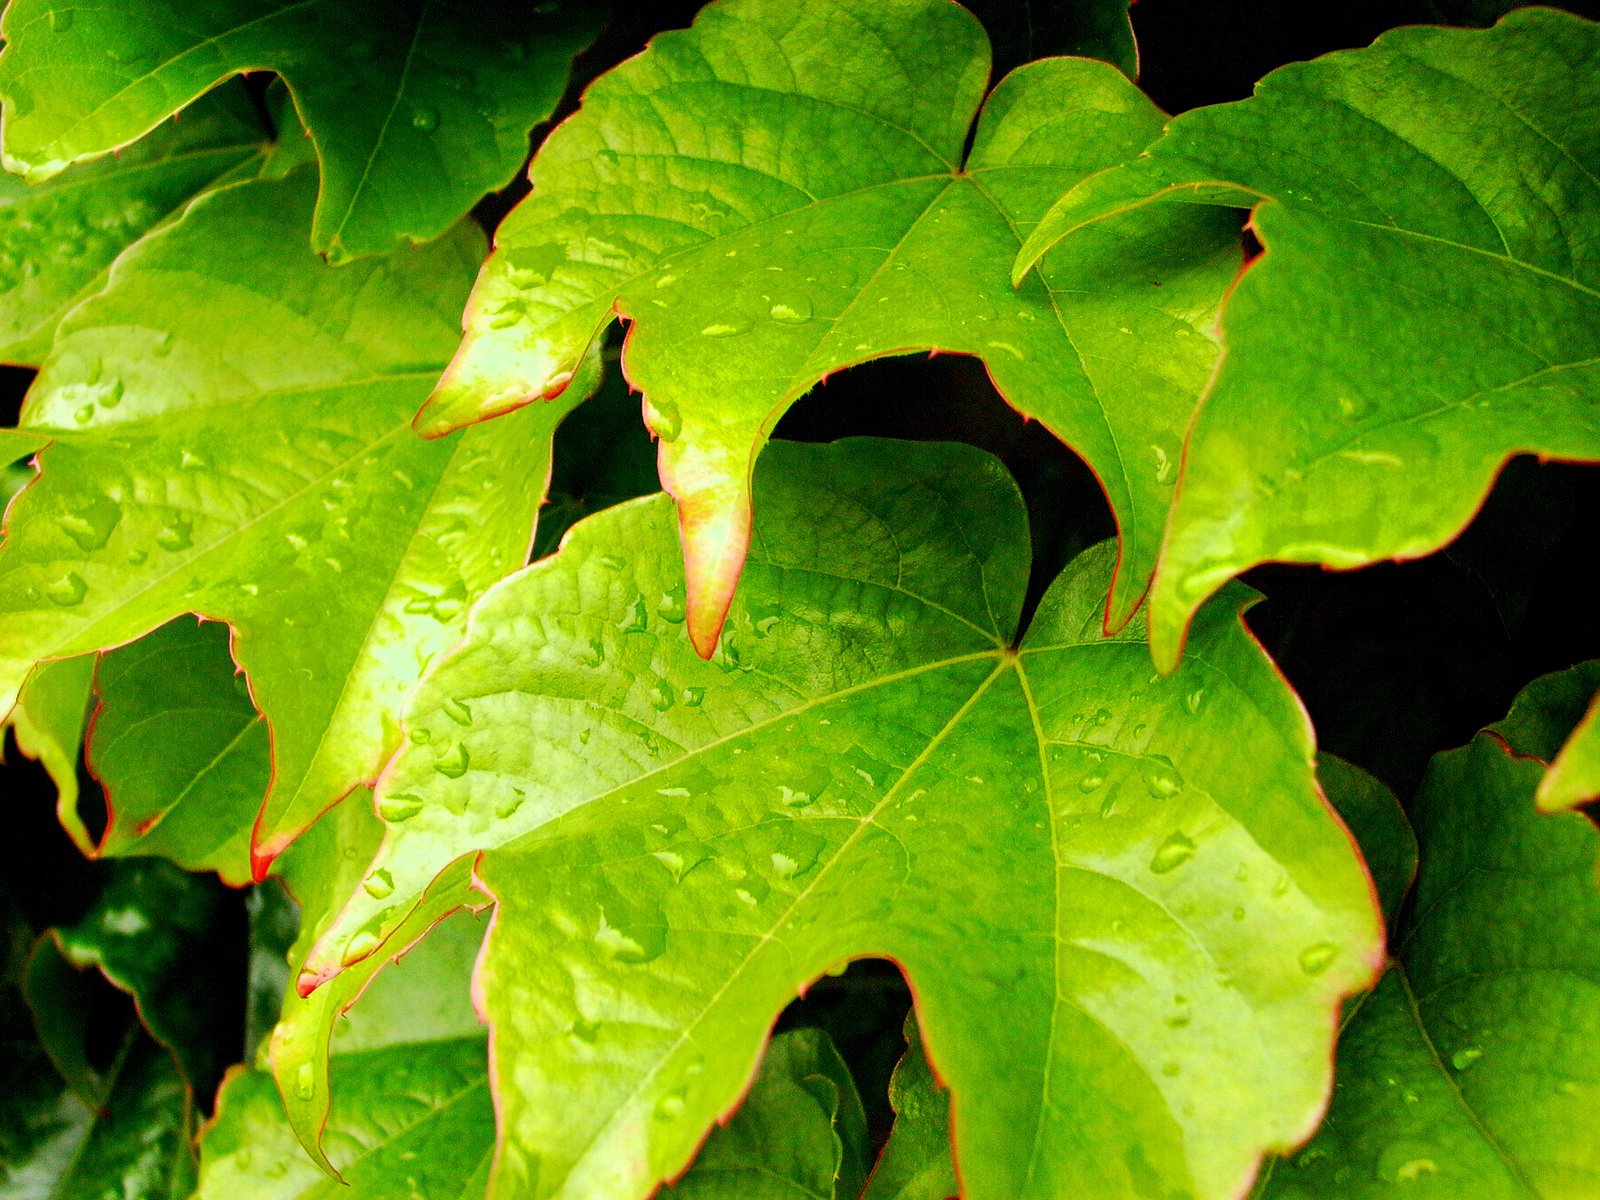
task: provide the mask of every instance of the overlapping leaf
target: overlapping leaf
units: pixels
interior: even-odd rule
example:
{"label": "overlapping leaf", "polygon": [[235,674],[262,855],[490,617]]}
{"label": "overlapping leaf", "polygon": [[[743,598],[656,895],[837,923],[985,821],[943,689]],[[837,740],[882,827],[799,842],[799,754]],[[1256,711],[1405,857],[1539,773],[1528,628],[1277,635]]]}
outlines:
{"label": "overlapping leaf", "polygon": [[457,637],[470,598],[524,561],[547,468],[548,428],[571,404],[540,406],[508,425],[433,444],[414,437],[408,419],[456,341],[456,315],[482,247],[464,226],[437,243],[333,270],[308,250],[295,232],[310,212],[315,180],[304,170],[213,192],[120,260],[109,287],[69,317],[25,405],[22,430],[0,432],[9,455],[40,447],[41,476],[9,506],[0,573],[0,707],[8,710],[34,663],[118,645],[188,610],[230,622],[236,631],[234,650],[271,731],[275,773],[257,837],[257,871],[321,810],[374,772],[397,736],[393,711],[432,655]]}
{"label": "overlapping leaf", "polygon": [[648,396],[647,421],[660,440],[660,477],[678,502],[688,573],[689,634],[703,653],[711,653],[749,544],[751,462],[782,411],[830,372],[877,357],[928,348],[981,356],[1004,396],[1081,452],[1099,475],[1120,525],[1124,550],[1108,617],[1120,626],[1143,596],[1176,474],[1181,436],[1217,352],[1207,333],[1218,298],[1237,267],[1236,223],[1225,213],[1194,210],[1180,220],[1149,219],[1054,256],[1016,292],[1006,273],[1021,240],[1055,197],[1089,173],[1131,157],[1160,131],[1161,114],[1110,65],[1075,59],[1042,60],[1012,73],[984,100],[989,47],[974,17],[948,0],[837,0],[798,6],[777,0],[719,0],[702,11],[691,30],[669,33],[590,87],[582,110],[547,139],[532,164],[533,195],[507,218],[468,309],[468,337],[418,423],[434,434],[559,393],[594,339],[618,313],[632,322],[624,360],[631,381]]}
{"label": "overlapping leaf", "polygon": [[1273,1200],[1364,1200],[1404,1192],[1422,1199],[1471,1196],[1474,1200],[1578,1200],[1600,1190],[1600,1139],[1593,1116],[1600,1093],[1600,979],[1593,950],[1600,933],[1600,894],[1595,889],[1600,833],[1577,814],[1539,814],[1532,799],[1543,769],[1517,742],[1525,732],[1548,744],[1563,737],[1568,725],[1544,725],[1550,709],[1537,708],[1478,736],[1469,746],[1437,756],[1410,811],[1421,847],[1420,874],[1398,924],[1393,960],[1376,989],[1349,1014],[1340,1039],[1334,1098],[1326,1125],[1305,1150],[1277,1164],[1257,1193]]}
{"label": "overlapping leaf", "polygon": [[402,239],[425,242],[445,233],[483,194],[509,181],[527,154],[529,129],[549,116],[566,87],[571,58],[596,32],[598,10],[575,0],[558,4],[356,0],[224,0],[199,7],[181,0],[13,0],[0,27],[7,45],[0,59],[4,165],[38,180],[127,145],[231,75],[266,67],[284,76],[321,159],[323,186],[311,234],[314,247],[335,259],[386,252]]}
{"label": "overlapping leaf", "polygon": [[1600,798],[1600,694],[1597,694],[1581,722],[1551,763],[1551,769],[1540,782],[1537,793],[1540,806],[1548,810],[1569,808]]}
{"label": "overlapping leaf", "polygon": [[948,1092],[934,1077],[929,1068],[914,1018],[908,1017],[906,1024],[907,1050],[890,1080],[890,1098],[896,1115],[891,1135],[873,1172],[863,1200],[948,1200],[961,1194],[950,1152],[950,1109]]}
{"label": "overlapping leaf", "polygon": [[1264,561],[1314,562],[1342,568],[1432,552],[1469,522],[1506,458],[1518,453],[1588,461],[1600,454],[1600,125],[1586,117],[1600,107],[1600,26],[1563,12],[1526,8],[1486,32],[1415,27],[1387,33],[1371,47],[1283,68],[1264,79],[1251,100],[1183,114],[1142,159],[1084,182],[1044,218],[1017,262],[1019,271],[1073,229],[1110,227],[1154,198],[1257,207],[1251,221],[1266,250],[1231,294],[1224,321],[1227,356],[1193,426],[1151,598],[1152,643],[1159,663],[1170,668],[1194,610],[1229,577]]}
{"label": "overlapping leaf", "polygon": [[1012,647],[1027,574],[1027,532],[1015,487],[991,458],[964,447],[863,441],[818,448],[779,442],[762,459],[752,562],[714,662],[701,661],[682,636],[683,576],[665,497],[629,503],[574,527],[562,552],[496,588],[474,609],[467,639],[428,676],[409,710],[407,747],[384,772],[377,798],[390,830],[365,882],[311,956],[303,988],[377,952],[438,870],[484,850],[476,872],[499,905],[476,983],[493,1029],[501,1140],[492,1196],[635,1197],[684,1167],[708,1124],[735,1102],[775,1012],[810,978],[854,956],[889,956],[904,964],[919,997],[921,1026],[954,1096],[965,1193],[977,1200],[1158,1187],[1209,1198],[1236,1194],[1263,1147],[1292,1144],[1314,1124],[1326,1085],[1333,1005],[1369,976],[1379,935],[1365,876],[1313,782],[1308,731],[1293,697],[1231,613],[1208,609],[1200,650],[1176,676],[1153,678],[1139,630],[1108,640],[1098,632],[1114,551],[1108,544],[1081,558],[1054,586],[1017,650]]}
{"label": "overlapping leaf", "polygon": [[74,304],[103,285],[109,266],[120,252],[207,187],[261,155],[267,138],[241,92],[220,92],[195,106],[180,122],[165,125],[115,161],[108,160],[48,183],[29,185],[11,175],[0,176],[0,361],[35,365],[45,357],[58,320]]}

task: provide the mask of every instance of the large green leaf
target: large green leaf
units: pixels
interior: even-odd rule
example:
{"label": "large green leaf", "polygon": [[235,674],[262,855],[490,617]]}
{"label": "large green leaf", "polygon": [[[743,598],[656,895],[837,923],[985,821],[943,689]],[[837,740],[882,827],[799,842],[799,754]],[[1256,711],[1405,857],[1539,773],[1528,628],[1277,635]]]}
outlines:
{"label": "large green leaf", "polygon": [[1227,354],[1192,429],[1151,598],[1152,645],[1163,667],[1175,662],[1192,612],[1229,577],[1265,561],[1313,562],[1341,568],[1431,553],[1471,520],[1505,460],[1518,452],[1578,461],[1600,458],[1600,125],[1576,116],[1600,110],[1600,25],[1549,9],[1526,9],[1486,31],[1415,28],[1392,31],[1370,47],[1284,68],[1263,79],[1253,99],[1183,114],[1138,161],[1083,182],[1044,219],[1017,262],[1020,269],[1074,228],[1111,228],[1152,199],[1256,206],[1251,222],[1266,249],[1233,291],[1222,320]]}
{"label": "large green leaf", "polygon": [[752,562],[714,661],[702,661],[683,637],[683,572],[666,497],[635,501],[575,526],[562,552],[493,589],[474,610],[467,639],[429,674],[407,713],[408,744],[384,772],[376,800],[390,827],[371,872],[309,958],[303,989],[379,952],[439,870],[470,862],[499,905],[476,983],[492,1028],[502,1141],[492,1195],[633,1198],[684,1167],[708,1124],[736,1101],[775,1013],[811,978],[856,956],[901,961],[916,990],[924,1035],[957,1101],[957,1144],[974,1200],[1159,1188],[1209,1198],[1236,1194],[1262,1150],[1304,1137],[1322,1106],[1336,999],[1369,978],[1381,938],[1366,876],[1312,779],[1310,734],[1294,697],[1235,617],[1245,591],[1201,621],[1202,649],[1172,678],[1153,677],[1140,629],[1104,639],[1100,619],[1115,552],[1108,543],[1079,559],[1051,589],[1020,646],[1014,640],[1028,569],[1028,536],[1016,486],[986,454],[955,445],[859,441],[824,448],[779,442],[761,460]]}
{"label": "large green leaf", "polygon": [[908,1016],[906,1023],[907,1050],[891,1077],[890,1097],[896,1115],[890,1137],[874,1169],[863,1200],[950,1200],[961,1193],[950,1152],[950,1095],[930,1071],[914,1017]]}
{"label": "large green leaf", "polygon": [[[1410,811],[1422,852],[1416,888],[1399,920],[1393,960],[1378,986],[1348,1017],[1339,1042],[1335,1095],[1325,1127],[1302,1153],[1276,1163],[1257,1194],[1277,1200],[1362,1200],[1401,1193],[1424,1200],[1581,1200],[1600,1192],[1600,1141],[1593,1116],[1600,1097],[1600,974],[1593,949],[1600,940],[1600,893],[1595,889],[1600,833],[1578,814],[1539,815],[1532,803],[1542,764],[1511,753],[1499,734],[1485,731],[1468,746],[1437,756]],[[1558,740],[1566,725],[1544,729],[1540,736]]]}
{"label": "large green leaf", "polygon": [[102,657],[95,673],[100,702],[86,748],[86,761],[106,790],[107,821],[99,841],[86,848],[96,856],[159,855],[193,871],[213,870],[235,887],[250,881],[250,831],[270,781],[271,757],[267,730],[229,656],[227,625],[179,618]]}
{"label": "large green leaf", "polygon": [[33,365],[43,360],[60,317],[76,303],[102,286],[114,257],[209,186],[263,154],[266,136],[242,92],[229,90],[208,98],[185,114],[181,122],[166,124],[114,161],[108,159],[65,178],[31,186],[10,175],[0,176],[0,360]]}
{"label": "large green leaf", "polygon": [[432,435],[560,393],[597,335],[619,314],[631,322],[624,360],[631,381],[645,392],[664,484],[678,502],[688,573],[689,634],[704,654],[711,654],[749,544],[751,463],[779,416],[814,384],[850,364],[926,348],[981,356],[1004,397],[1072,445],[1098,473],[1121,528],[1124,557],[1107,617],[1120,627],[1144,593],[1171,495],[1183,430],[1217,353],[1206,331],[1238,261],[1236,222],[1225,213],[1195,210],[1182,220],[1148,219],[1055,256],[1017,292],[1006,277],[1020,241],[1056,196],[1091,172],[1131,157],[1160,131],[1162,114],[1110,65],[1051,58],[1014,71],[984,100],[990,50],[976,19],[949,0],[843,0],[797,5],[777,0],[721,0],[705,7],[690,30],[667,33],[589,88],[582,110],[548,137],[532,164],[533,194],[505,220],[468,308],[466,340],[418,423]]}
{"label": "large green leaf", "polygon": [[463,226],[441,242],[333,270],[321,262],[294,233],[311,209],[315,180],[304,170],[213,192],[120,259],[109,288],[73,312],[26,401],[21,431],[0,431],[0,441],[31,446],[44,439],[40,477],[12,502],[0,565],[0,710],[7,710],[34,663],[118,645],[190,610],[234,626],[234,651],[271,732],[275,773],[256,837],[257,875],[298,829],[375,771],[398,737],[393,711],[432,655],[458,638],[471,597],[524,561],[548,467],[549,429],[566,407],[540,406],[507,425],[432,444],[413,436],[408,419],[456,341],[457,313],[482,247],[478,234]]}
{"label": "large green leaf", "polygon": [[485,193],[509,181],[527,154],[529,129],[550,115],[566,86],[571,58],[589,42],[597,26],[594,6],[578,3],[499,5],[483,0],[448,4],[433,0],[221,0],[200,7],[178,0],[12,0],[0,27],[7,44],[0,61],[4,165],[37,181],[127,145],[231,75],[263,67],[283,74],[321,159],[323,184],[312,231],[313,246],[335,259],[385,252],[402,238],[423,242],[441,235]]}

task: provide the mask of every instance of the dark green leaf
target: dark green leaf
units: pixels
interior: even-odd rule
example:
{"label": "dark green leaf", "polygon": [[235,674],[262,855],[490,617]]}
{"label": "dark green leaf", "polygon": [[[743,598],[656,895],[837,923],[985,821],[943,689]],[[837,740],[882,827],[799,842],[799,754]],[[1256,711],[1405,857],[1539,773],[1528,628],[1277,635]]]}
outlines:
{"label": "dark green leaf", "polygon": [[908,1047],[890,1082],[890,1098],[896,1115],[891,1136],[874,1170],[864,1200],[950,1200],[960,1194],[950,1150],[951,1125],[949,1095],[930,1071],[914,1017],[908,1017],[905,1028]]}

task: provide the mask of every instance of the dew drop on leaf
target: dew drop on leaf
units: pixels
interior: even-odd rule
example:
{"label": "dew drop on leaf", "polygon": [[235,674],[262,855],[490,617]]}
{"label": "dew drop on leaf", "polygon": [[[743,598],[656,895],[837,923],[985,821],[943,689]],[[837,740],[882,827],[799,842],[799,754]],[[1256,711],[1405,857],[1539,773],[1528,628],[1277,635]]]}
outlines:
{"label": "dew drop on leaf", "polygon": [[713,323],[703,327],[700,331],[703,336],[714,338],[728,338],[741,335],[749,331],[753,322],[745,318],[735,318],[725,321]]}
{"label": "dew drop on leaf", "polygon": [[347,944],[341,959],[342,966],[348,967],[370,955],[381,944],[377,935],[369,931],[361,931],[351,937]]}
{"label": "dew drop on leaf", "polygon": [[1149,756],[1145,761],[1141,773],[1147,791],[1153,799],[1166,799],[1176,794],[1182,789],[1184,781],[1179,773],[1169,760],[1163,756]]}
{"label": "dew drop on leaf", "polygon": [[1157,874],[1166,874],[1180,867],[1192,858],[1197,848],[1195,843],[1180,831],[1174,831],[1159,845],[1150,862],[1150,870]]}
{"label": "dew drop on leaf", "polygon": [[440,774],[451,780],[462,778],[468,771],[470,764],[470,753],[465,743],[458,743],[453,753],[441,759],[434,764],[434,769]]}
{"label": "dew drop on leaf", "polygon": [[175,552],[190,548],[193,544],[192,533],[193,522],[187,518],[178,515],[162,527],[155,536],[156,543],[165,550]]}
{"label": "dew drop on leaf", "polygon": [[655,1115],[658,1120],[666,1121],[673,1120],[681,1116],[685,1110],[685,1093],[680,1090],[664,1095],[658,1102],[655,1108]]}
{"label": "dew drop on leaf", "polygon": [[381,900],[393,893],[394,883],[391,874],[386,870],[380,869],[375,871],[363,881],[363,888],[372,898]]}
{"label": "dew drop on leaf", "polygon": [[100,497],[85,507],[59,517],[59,524],[72,540],[84,551],[93,551],[104,546],[122,517],[122,509],[109,498]]}
{"label": "dew drop on leaf", "polygon": [[677,405],[671,400],[646,398],[644,405],[644,418],[649,429],[661,441],[670,443],[676,440],[681,430],[681,415]]}
{"label": "dew drop on leaf", "polygon": [[772,303],[769,313],[772,320],[780,324],[791,325],[799,325],[807,323],[812,318],[813,308],[810,300],[804,297],[797,297],[787,301]]}
{"label": "dew drop on leaf", "polygon": [[441,706],[446,716],[458,725],[467,726],[471,725],[473,721],[472,711],[468,705],[461,701],[451,698],[446,698]]}
{"label": "dew drop on leaf", "polygon": [[1389,1146],[1380,1153],[1376,1166],[1377,1177],[1381,1182],[1397,1184],[1409,1184],[1438,1173],[1438,1166],[1431,1147],[1409,1142],[1399,1142]]}
{"label": "dew drop on leaf", "polygon": [[1471,1068],[1483,1055],[1483,1050],[1476,1046],[1468,1046],[1454,1052],[1449,1060],[1456,1071],[1465,1071]]}
{"label": "dew drop on leaf", "polygon": [[87,592],[87,585],[81,576],[74,572],[68,572],[47,585],[44,590],[47,597],[58,606],[71,607],[81,603]]}
{"label": "dew drop on leaf", "polygon": [[569,1031],[571,1036],[576,1040],[589,1045],[594,1044],[597,1040],[599,1032],[599,1025],[580,1018],[575,1019]]}
{"label": "dew drop on leaf", "polygon": [[1299,957],[1299,965],[1305,974],[1313,976],[1322,974],[1337,955],[1337,946],[1328,942],[1318,942],[1302,951]]}
{"label": "dew drop on leaf", "polygon": [[412,126],[425,133],[434,131],[439,125],[440,117],[437,109],[429,105],[423,104],[417,104],[413,106],[412,119]]}
{"label": "dew drop on leaf", "polygon": [[296,1070],[294,1090],[297,1097],[303,1100],[310,1100],[315,1094],[315,1071],[312,1063],[306,1061]]}
{"label": "dew drop on leaf", "polygon": [[377,807],[380,817],[387,822],[398,823],[412,818],[421,810],[423,803],[421,797],[411,794],[385,794],[379,798]]}

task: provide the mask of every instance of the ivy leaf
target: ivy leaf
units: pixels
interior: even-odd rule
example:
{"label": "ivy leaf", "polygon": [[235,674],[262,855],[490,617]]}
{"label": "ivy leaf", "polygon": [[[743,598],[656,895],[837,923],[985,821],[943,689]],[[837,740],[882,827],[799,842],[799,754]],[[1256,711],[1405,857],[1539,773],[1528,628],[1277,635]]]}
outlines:
{"label": "ivy leaf", "polygon": [[476,982],[491,1027],[502,1141],[491,1195],[634,1198],[684,1167],[707,1126],[735,1102],[774,1015],[800,986],[854,956],[887,956],[903,964],[918,995],[923,1033],[957,1100],[957,1144],[974,1200],[1149,1189],[1228,1197],[1248,1181],[1262,1147],[1293,1144],[1313,1126],[1326,1088],[1333,1005],[1369,977],[1381,938],[1365,875],[1313,782],[1309,730],[1293,696],[1230,611],[1207,609],[1201,649],[1176,676],[1153,678],[1139,629],[1103,639],[1099,616],[1116,551],[1108,543],[1083,556],[1055,583],[1018,648],[1014,640],[1028,569],[1028,536],[1016,487],[992,458],[963,446],[863,441],[820,447],[778,442],[762,458],[752,562],[714,662],[702,661],[681,636],[683,576],[666,498],[636,501],[577,525],[560,553],[494,588],[474,610],[467,639],[428,675],[407,712],[408,741],[377,789],[389,829],[372,871],[309,957],[302,991],[380,949],[436,872],[481,850],[476,876],[499,905]]}
{"label": "ivy leaf", "polygon": [[889,1095],[896,1115],[891,1135],[875,1167],[863,1200],[950,1200],[961,1193],[950,1151],[951,1120],[948,1091],[936,1080],[927,1062],[915,1018],[908,1015],[905,1027],[907,1050],[891,1077]]}
{"label": "ivy leaf", "polygon": [[805,1027],[778,1034],[769,1043],[748,1094],[728,1125],[714,1128],[683,1179],[660,1194],[673,1200],[857,1200],[866,1177],[868,1158],[867,1128],[860,1098],[850,1071],[824,1031]]}
{"label": "ivy leaf", "polygon": [[1388,32],[1371,47],[1283,68],[1266,77],[1250,100],[1185,113],[1141,159],[1082,183],[1042,221],[1018,260],[1019,271],[1067,233],[1159,199],[1256,206],[1251,221],[1266,250],[1233,291],[1223,319],[1228,354],[1194,423],[1150,601],[1153,648],[1164,669],[1175,661],[1191,614],[1224,580],[1265,561],[1313,562],[1340,568],[1430,553],[1456,536],[1477,511],[1503,462],[1518,452],[1571,461],[1600,459],[1600,203],[1600,132],[1573,116],[1600,108],[1600,25],[1557,11],[1530,7],[1486,31],[1412,28]]}
{"label": "ivy leaf", "polygon": [[[404,1194],[431,1198],[483,1196],[482,1180],[493,1145],[494,1114],[488,1086],[486,1038],[470,1003],[470,971],[484,928],[464,914],[446,922],[399,965],[376,978],[362,1002],[339,1027],[331,1060],[335,1100],[324,1138],[343,1169],[347,1190],[326,1178],[321,1168],[301,1150],[269,1071],[260,1068],[232,1070],[219,1095],[217,1117],[202,1137],[199,1200],[247,1196],[273,1200],[339,1193],[356,1199]],[[298,844],[286,859],[301,853]]]}
{"label": "ivy leaf", "polygon": [[107,820],[101,839],[87,849],[94,856],[159,855],[191,871],[213,871],[234,887],[250,882],[249,833],[270,781],[271,757],[267,730],[228,654],[228,626],[179,618],[102,657],[95,676],[100,703],[86,749],[86,761],[106,790]]}
{"label": "ivy leaf", "polygon": [[1557,755],[1537,791],[1538,803],[1543,810],[1552,811],[1571,808],[1600,797],[1600,693],[1597,694],[1583,720]]}
{"label": "ivy leaf", "polygon": [[[1378,986],[1350,1015],[1340,1038],[1334,1098],[1325,1127],[1302,1153],[1277,1163],[1257,1194],[1284,1200],[1354,1200],[1391,1195],[1398,1184],[1420,1197],[1470,1196],[1477,1200],[1586,1196],[1600,1188],[1600,1142],[1595,1139],[1593,1114],[1600,1095],[1600,977],[1592,950],[1600,936],[1600,897],[1594,883],[1600,860],[1600,831],[1578,814],[1539,814],[1532,803],[1542,765],[1512,752],[1492,728],[1465,747],[1436,756],[1410,811],[1422,852],[1416,888],[1400,919],[1393,960]],[[1545,739],[1559,739],[1565,725],[1542,730]]]}
{"label": "ivy leaf", "polygon": [[114,161],[105,160],[63,179],[32,185],[8,175],[0,177],[0,360],[36,366],[46,356],[57,322],[74,305],[103,286],[112,261],[126,247],[177,212],[196,195],[263,156],[266,137],[242,92],[229,90],[205,99],[176,123],[165,125]]}
{"label": "ivy leaf", "polygon": [[527,155],[529,131],[550,115],[565,89],[571,60],[599,28],[596,12],[584,4],[443,4],[433,0],[270,0],[223,0],[199,10],[181,0],[12,0],[0,25],[7,46],[0,60],[4,166],[38,181],[127,145],[231,75],[262,68],[281,72],[322,162],[322,189],[312,230],[312,245],[335,260],[386,252],[401,240],[428,241],[445,233],[483,194],[507,183]]}
{"label": "ivy leaf", "polygon": [[315,180],[303,170],[215,191],[121,258],[110,287],[71,314],[29,395],[14,443],[50,442],[39,454],[41,476],[12,502],[0,565],[0,712],[8,709],[35,662],[117,646],[189,611],[231,623],[235,652],[271,732],[275,773],[255,837],[255,874],[330,803],[373,775],[397,736],[394,711],[431,656],[460,636],[466,604],[485,586],[524,563],[547,470],[548,427],[571,405],[539,406],[514,425],[433,444],[412,436],[408,418],[456,341],[456,315],[482,248],[477,233],[463,226],[438,243],[337,269],[326,267],[293,233],[311,210]]}
{"label": "ivy leaf", "polygon": [[1098,473],[1123,533],[1122,565],[1106,616],[1118,628],[1142,598],[1170,499],[1183,431],[1217,354],[1207,331],[1222,292],[1238,268],[1237,223],[1225,213],[1195,210],[1179,221],[1150,219],[1054,257],[1017,292],[1007,286],[1007,268],[1027,232],[1056,196],[1091,172],[1131,157],[1160,131],[1162,115],[1112,66],[1087,60],[1049,59],[1014,71],[984,100],[990,49],[975,18],[948,0],[840,0],[797,6],[777,0],[721,0],[593,84],[579,113],[547,138],[532,165],[533,194],[505,220],[468,308],[466,340],[418,421],[433,436],[560,392],[597,336],[618,313],[631,322],[623,364],[647,397],[646,420],[660,440],[660,478],[678,503],[688,574],[689,636],[705,656],[712,652],[749,545],[751,463],[779,416],[814,384],[850,364],[921,349],[981,356],[1004,397],[1076,448]]}

